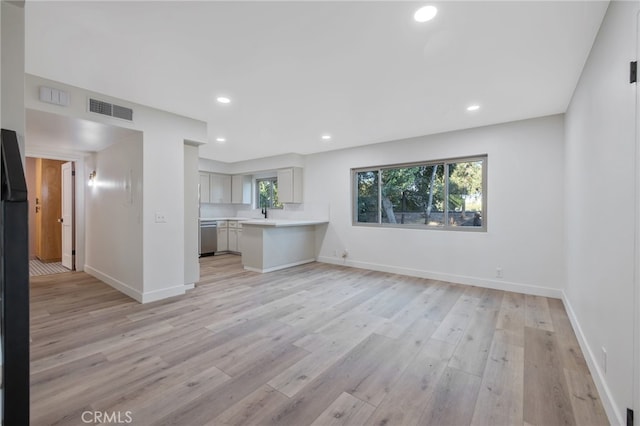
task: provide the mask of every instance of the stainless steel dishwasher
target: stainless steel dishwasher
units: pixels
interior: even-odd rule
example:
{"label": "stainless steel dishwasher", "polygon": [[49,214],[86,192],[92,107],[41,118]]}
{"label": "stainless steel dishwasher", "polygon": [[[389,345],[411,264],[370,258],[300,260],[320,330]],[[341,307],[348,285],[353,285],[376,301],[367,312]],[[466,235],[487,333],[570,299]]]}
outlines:
{"label": "stainless steel dishwasher", "polygon": [[213,255],[217,249],[217,221],[213,220],[200,220],[200,242],[199,246],[200,246],[199,252],[200,256]]}

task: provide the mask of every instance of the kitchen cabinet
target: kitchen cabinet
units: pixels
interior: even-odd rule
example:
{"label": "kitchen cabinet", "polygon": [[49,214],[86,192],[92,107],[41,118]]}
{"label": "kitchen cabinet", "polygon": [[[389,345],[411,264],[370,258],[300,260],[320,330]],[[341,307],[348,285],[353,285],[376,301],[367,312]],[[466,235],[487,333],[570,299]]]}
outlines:
{"label": "kitchen cabinet", "polygon": [[210,174],[205,172],[199,172],[199,198],[201,203],[210,203]]}
{"label": "kitchen cabinet", "polygon": [[220,252],[224,252],[229,250],[229,241],[228,226],[227,221],[218,221],[217,226],[217,250]]}
{"label": "kitchen cabinet", "polygon": [[210,174],[210,203],[228,204],[231,203],[231,175],[214,174]]}
{"label": "kitchen cabinet", "polygon": [[231,190],[231,203],[236,204],[251,204],[252,184],[251,180],[251,176],[247,175],[232,175]]}
{"label": "kitchen cabinet", "polygon": [[217,234],[218,238],[217,243],[217,252],[228,252],[241,253],[241,245],[240,243],[242,235],[242,226],[241,222],[234,220],[217,221]]}
{"label": "kitchen cabinet", "polygon": [[282,203],[302,203],[302,168],[296,167],[292,168],[277,170],[278,194],[278,201]]}
{"label": "kitchen cabinet", "polygon": [[251,204],[251,176],[247,175],[233,175],[235,176],[215,173],[199,172],[200,203],[229,204]]}
{"label": "kitchen cabinet", "polygon": [[242,223],[238,221],[229,221],[228,234],[228,250],[232,252],[241,253],[242,251],[241,247],[242,229]]}
{"label": "kitchen cabinet", "polygon": [[228,250],[234,252],[238,252],[238,241],[237,236],[238,238],[237,228],[229,228],[228,239]]}

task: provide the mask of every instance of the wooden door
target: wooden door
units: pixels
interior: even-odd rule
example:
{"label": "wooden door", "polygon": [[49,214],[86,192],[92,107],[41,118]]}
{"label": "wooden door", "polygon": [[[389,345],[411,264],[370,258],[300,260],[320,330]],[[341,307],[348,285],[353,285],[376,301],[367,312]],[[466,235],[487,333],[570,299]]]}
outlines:
{"label": "wooden door", "polygon": [[62,253],[62,232],[59,220],[61,217],[61,191],[61,171],[62,161],[43,159],[37,159],[36,164],[37,169],[36,178],[40,180],[37,184],[37,202],[39,208],[36,213],[37,251],[36,255],[42,262],[56,262],[61,261]]}

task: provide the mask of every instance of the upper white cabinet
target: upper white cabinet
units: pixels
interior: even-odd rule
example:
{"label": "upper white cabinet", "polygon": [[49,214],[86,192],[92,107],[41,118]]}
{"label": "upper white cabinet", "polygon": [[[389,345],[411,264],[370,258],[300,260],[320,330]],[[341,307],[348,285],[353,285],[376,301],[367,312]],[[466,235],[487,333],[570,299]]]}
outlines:
{"label": "upper white cabinet", "polygon": [[201,203],[210,203],[210,174],[205,172],[199,172],[199,197]]}
{"label": "upper white cabinet", "polygon": [[231,190],[231,203],[238,204],[250,204],[252,200],[252,187],[251,176],[245,175],[232,175]]}
{"label": "upper white cabinet", "polygon": [[278,201],[282,203],[302,203],[302,168],[296,167],[292,168],[277,170],[278,192]]}
{"label": "upper white cabinet", "polygon": [[210,195],[211,193],[210,200],[211,203],[224,203],[226,204],[231,203],[231,176],[227,175],[217,174],[210,174]]}
{"label": "upper white cabinet", "polygon": [[200,201],[202,203],[231,203],[231,176],[227,175],[204,172],[199,172],[199,179]]}

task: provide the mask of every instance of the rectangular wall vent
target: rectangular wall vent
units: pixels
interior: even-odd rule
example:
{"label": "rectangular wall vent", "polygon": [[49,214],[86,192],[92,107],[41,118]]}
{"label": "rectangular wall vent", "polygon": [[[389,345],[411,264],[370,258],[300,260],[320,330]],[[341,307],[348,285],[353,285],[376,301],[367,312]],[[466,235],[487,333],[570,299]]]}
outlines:
{"label": "rectangular wall vent", "polygon": [[124,119],[129,121],[133,121],[133,110],[129,108],[113,104],[103,101],[95,99],[89,98],[89,111],[92,112],[117,118]]}

